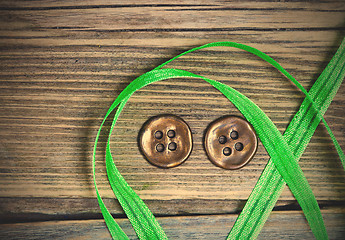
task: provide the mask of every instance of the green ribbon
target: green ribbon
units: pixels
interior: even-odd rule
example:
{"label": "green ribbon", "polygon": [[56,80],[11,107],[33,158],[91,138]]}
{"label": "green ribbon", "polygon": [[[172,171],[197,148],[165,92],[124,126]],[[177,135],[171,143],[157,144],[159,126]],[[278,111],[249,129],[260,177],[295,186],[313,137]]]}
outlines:
{"label": "green ribbon", "polygon": [[[318,239],[328,239],[327,234],[318,204],[304,175],[298,164],[298,161],[320,121],[323,121],[345,168],[345,157],[338,143],[322,115],[327,109],[342,81],[345,73],[345,62],[344,55],[345,41],[343,41],[336,54],[308,93],[299,82],[295,79],[274,60],[267,55],[256,49],[242,44],[231,42],[220,42],[207,44],[190,50],[175,57],[151,71],[144,74],[136,79],[123,90],[110,107],[101,125],[96,137],[93,156],[93,177],[98,201],[106,223],[113,239],[128,239],[127,236],[114,220],[101,198],[96,184],[95,169],[95,160],[97,145],[102,127],[105,121],[112,112],[117,107],[109,133],[106,149],[106,166],[109,181],[114,193],[130,221],[139,239],[167,239],[166,235],[151,212],[139,197],[127,183],[116,167],[113,160],[110,147],[110,137],[116,122],[127,101],[135,91],[151,83],[171,78],[197,78],[205,80],[221,92],[231,101],[253,126],[260,139],[271,158],[253,191],[246,205],[230,233],[227,239],[252,239],[257,236],[282,191],[286,182],[301,207],[314,235]],[[280,133],[273,123],[262,110],[246,97],[234,89],[219,82],[179,69],[160,69],[165,65],[183,55],[204,48],[219,46],[236,47],[258,56],[279,70],[301,90],[307,96],[283,136]]]}

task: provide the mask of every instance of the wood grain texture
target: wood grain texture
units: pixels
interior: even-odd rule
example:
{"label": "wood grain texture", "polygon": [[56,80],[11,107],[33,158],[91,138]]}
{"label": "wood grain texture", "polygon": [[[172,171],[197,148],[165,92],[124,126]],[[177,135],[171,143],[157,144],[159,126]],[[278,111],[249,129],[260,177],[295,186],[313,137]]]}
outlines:
{"label": "wood grain texture", "polygon": [[[1,222],[60,220],[64,226],[64,217],[74,220],[100,218],[91,175],[91,157],[94,138],[104,115],[113,100],[132,80],[185,50],[213,41],[234,41],[250,45],[272,56],[308,90],[332,57],[345,33],[345,4],[341,1],[304,2],[300,1],[287,2],[175,1],[169,4],[158,1],[67,1],[0,1],[0,214]],[[219,117],[229,114],[241,115],[220,93],[201,80],[175,79],[153,84],[135,93],[121,115],[112,138],[112,148],[117,166],[124,177],[154,213],[160,216],[183,216],[193,214],[234,214],[240,211],[269,159],[261,143],[255,157],[246,167],[237,171],[227,171],[216,167],[207,159],[202,142],[204,132],[208,124]],[[261,60],[242,51],[228,48],[214,48],[198,51],[173,62],[168,66],[188,70],[228,84],[252,99],[273,120],[282,134],[304,98],[303,94],[278,72]],[[192,155],[183,165],[172,169],[159,169],[149,164],[139,152],[137,142],[138,131],[147,119],[161,113],[169,113],[181,116],[192,129],[194,142]],[[321,206],[344,208],[345,186],[345,174],[325,128],[321,123],[301,159],[300,164]],[[343,83],[325,116],[341,146],[345,150],[345,87]],[[112,213],[119,217],[123,216],[123,212],[113,197],[106,178],[103,159],[101,153],[97,159],[97,182]],[[291,193],[287,187],[278,201],[277,211],[297,208]],[[102,135],[100,150],[104,150],[104,145],[109,123]]]}
{"label": "wood grain texture", "polygon": [[[0,235],[9,239],[45,239],[49,238],[56,239],[111,239],[110,235],[106,228],[103,220],[84,220],[74,221],[66,220],[64,221],[54,221],[44,222],[26,223],[6,224],[0,225]],[[207,216],[169,217],[157,218],[164,229],[169,239],[226,239],[230,228],[233,225],[237,215],[211,215]],[[312,233],[308,231],[308,226],[302,213],[297,211],[284,211],[280,212],[273,212],[259,236],[258,239],[314,239]],[[326,222],[326,226],[329,230],[329,235],[330,239],[342,239],[345,235],[344,225],[345,223],[345,215],[344,211],[338,209],[338,212],[329,211],[325,211],[323,215]],[[117,221],[131,239],[138,239],[128,220],[121,219],[117,219]]]}

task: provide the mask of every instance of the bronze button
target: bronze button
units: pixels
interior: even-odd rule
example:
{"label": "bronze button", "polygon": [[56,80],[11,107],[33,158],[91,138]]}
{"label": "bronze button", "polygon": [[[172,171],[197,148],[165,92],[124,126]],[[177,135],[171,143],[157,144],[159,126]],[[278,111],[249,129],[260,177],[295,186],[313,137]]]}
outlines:
{"label": "bronze button", "polygon": [[154,165],[164,168],[169,168],[177,166],[184,162],[190,154],[192,149],[192,135],[189,127],[184,120],[179,117],[172,115],[161,115],[149,119],[143,126],[139,134],[139,142],[140,150],[148,161]]}
{"label": "bronze button", "polygon": [[215,121],[208,126],[205,137],[204,143],[205,149],[210,160],[217,166],[227,169],[239,169],[248,163],[253,157],[257,149],[258,140],[254,130],[250,123],[242,118],[235,116],[225,116]]}

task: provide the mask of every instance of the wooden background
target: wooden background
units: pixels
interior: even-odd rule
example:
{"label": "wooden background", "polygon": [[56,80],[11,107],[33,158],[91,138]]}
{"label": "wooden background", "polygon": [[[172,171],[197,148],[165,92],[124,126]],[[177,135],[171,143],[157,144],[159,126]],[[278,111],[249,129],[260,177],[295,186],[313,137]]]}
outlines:
{"label": "wooden background", "polygon": [[[187,0],[166,3],[157,0],[145,1],[80,1],[74,0],[50,1],[0,1],[0,234],[1,239],[110,239],[97,203],[91,175],[91,155],[96,132],[110,104],[127,84],[140,75],[187,49],[214,41],[234,41],[250,45],[270,55],[292,74],[308,90],[332,57],[345,34],[345,1],[303,2],[299,1],[273,2]],[[112,149],[120,172],[158,218],[170,239],[225,239],[266,164],[269,158],[261,143],[254,159],[241,170],[229,171],[218,168],[208,160],[202,145],[203,134],[208,124],[219,117],[229,114],[241,115],[221,94],[201,80],[175,79],[153,84],[135,93],[121,115],[112,140]],[[213,48],[196,52],[168,65],[191,71],[228,84],[245,94],[264,110],[282,133],[305,97],[295,86],[265,62],[240,50],[223,48]],[[331,239],[345,239],[345,174],[326,130],[322,123],[318,128],[302,158],[300,164],[320,204],[325,222]],[[149,164],[139,152],[137,142],[138,131],[147,119],[161,113],[171,113],[182,117],[193,130],[194,147],[190,158],[181,166],[171,169],[159,169]],[[259,236],[260,239],[314,239],[312,234],[290,191],[286,188]],[[103,158],[101,153],[97,160],[97,181],[106,203],[132,240],[137,238],[111,191],[106,180]],[[343,83],[325,116],[341,145],[345,150],[345,85]],[[104,131],[100,150],[104,149]]]}

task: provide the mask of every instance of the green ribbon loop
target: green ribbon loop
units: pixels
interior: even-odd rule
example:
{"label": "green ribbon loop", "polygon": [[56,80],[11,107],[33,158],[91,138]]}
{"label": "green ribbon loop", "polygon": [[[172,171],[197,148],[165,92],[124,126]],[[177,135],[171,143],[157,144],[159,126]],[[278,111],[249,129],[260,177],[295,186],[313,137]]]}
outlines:
{"label": "green ribbon loop", "polygon": [[[163,66],[181,56],[193,51],[207,47],[226,46],[239,48],[254,54],[271,64],[291,80],[307,96],[300,109],[305,112],[301,115],[311,121],[314,127],[322,120],[331,136],[344,166],[344,154],[322,115],[323,115],[339,87],[344,76],[344,41],[330,64],[336,68],[325,70],[316,83],[321,82],[325,78],[330,78],[334,81],[328,93],[318,91],[311,89],[311,97],[307,92],[294,78],[275,61],[267,55],[258,50],[245,45],[231,42],[221,42],[208,44],[188,51],[177,56],[149,72],[144,74],[136,79],[125,88],[116,99],[109,109],[96,136],[93,157],[93,174],[97,197],[103,215],[113,239],[129,239],[117,224],[105,206],[101,198],[96,184],[95,173],[95,160],[97,145],[102,126],[107,118],[116,107],[118,108],[113,120],[106,147],[106,164],[109,181],[113,190],[136,232],[140,239],[167,239],[167,237],[151,212],[144,203],[123,178],[115,166],[110,149],[110,137],[116,122],[127,101],[135,91],[151,83],[171,78],[183,77],[203,79],[220,91],[231,101],[253,126],[271,158],[259,180],[253,192],[257,191],[266,201],[263,205],[253,193],[229,235],[227,239],[248,239],[255,238],[259,232],[273,207],[276,200],[279,196],[282,188],[286,182],[299,203],[314,234],[317,239],[328,239],[327,234],[318,204],[306,179],[298,164],[298,160],[303,152],[304,148],[298,148],[297,141],[287,137],[291,131],[297,131],[295,126],[301,119],[300,110],[283,136],[263,111],[250,100],[234,89],[219,82],[180,69],[159,69]],[[303,128],[305,134],[311,137],[316,129]],[[321,92],[322,97],[315,97],[314,93]],[[271,202],[269,194],[273,194],[275,198]],[[275,185],[271,186],[271,180],[276,180]],[[310,140],[306,140],[303,146],[307,144]]]}

